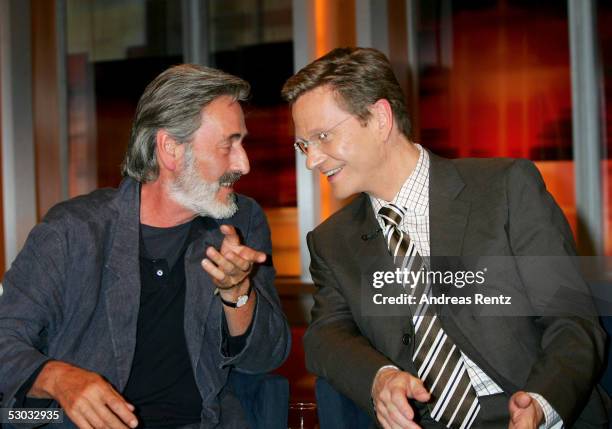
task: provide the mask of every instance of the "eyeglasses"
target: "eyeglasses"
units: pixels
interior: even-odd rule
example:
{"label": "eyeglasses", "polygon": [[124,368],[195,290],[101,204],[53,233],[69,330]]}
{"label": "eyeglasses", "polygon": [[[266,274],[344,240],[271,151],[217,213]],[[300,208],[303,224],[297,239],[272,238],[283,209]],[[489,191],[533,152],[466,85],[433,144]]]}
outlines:
{"label": "eyeglasses", "polygon": [[315,133],[307,139],[303,139],[299,138],[295,141],[294,146],[295,150],[303,155],[308,155],[308,151],[310,146],[318,147],[322,144],[330,141],[331,139],[332,131],[352,117],[348,116],[339,122],[334,125],[330,128],[326,130]]}

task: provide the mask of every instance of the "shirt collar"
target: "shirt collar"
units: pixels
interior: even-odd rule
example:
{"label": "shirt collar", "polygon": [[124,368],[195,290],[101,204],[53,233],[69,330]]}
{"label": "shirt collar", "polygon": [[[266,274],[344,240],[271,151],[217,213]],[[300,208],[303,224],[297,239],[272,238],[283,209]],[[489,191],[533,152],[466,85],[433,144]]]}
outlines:
{"label": "shirt collar", "polygon": [[[407,211],[416,215],[425,215],[429,207],[429,171],[430,161],[428,152],[422,148],[420,144],[414,144],[420,153],[416,166],[404,183],[397,194],[391,202],[401,207],[404,207]],[[376,216],[381,207],[389,203],[385,200],[379,199],[370,195],[370,199]]]}

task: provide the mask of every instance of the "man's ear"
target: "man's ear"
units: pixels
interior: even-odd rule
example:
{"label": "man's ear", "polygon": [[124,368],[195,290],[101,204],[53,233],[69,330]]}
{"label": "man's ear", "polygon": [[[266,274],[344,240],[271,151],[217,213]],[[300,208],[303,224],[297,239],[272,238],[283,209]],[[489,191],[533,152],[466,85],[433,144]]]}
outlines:
{"label": "man's ear", "polygon": [[175,171],[178,166],[178,161],[182,153],[180,145],[167,131],[161,129],[156,132],[156,150],[158,161],[160,167],[170,171]]}
{"label": "man's ear", "polygon": [[372,114],[373,125],[375,126],[375,130],[380,134],[381,138],[386,142],[393,127],[394,121],[393,111],[389,102],[387,99],[380,99],[371,105],[370,110]]}

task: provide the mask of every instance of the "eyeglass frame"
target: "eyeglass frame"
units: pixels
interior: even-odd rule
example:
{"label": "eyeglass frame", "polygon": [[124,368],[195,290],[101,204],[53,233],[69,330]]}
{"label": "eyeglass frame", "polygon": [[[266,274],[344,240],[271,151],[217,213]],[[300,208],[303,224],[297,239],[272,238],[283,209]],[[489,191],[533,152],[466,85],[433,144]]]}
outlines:
{"label": "eyeglass frame", "polygon": [[329,134],[353,116],[349,115],[331,127],[325,130],[314,133],[307,139],[298,138],[294,143],[294,149],[299,153],[305,156],[309,155],[308,154],[308,147],[310,146],[319,147],[329,136]]}

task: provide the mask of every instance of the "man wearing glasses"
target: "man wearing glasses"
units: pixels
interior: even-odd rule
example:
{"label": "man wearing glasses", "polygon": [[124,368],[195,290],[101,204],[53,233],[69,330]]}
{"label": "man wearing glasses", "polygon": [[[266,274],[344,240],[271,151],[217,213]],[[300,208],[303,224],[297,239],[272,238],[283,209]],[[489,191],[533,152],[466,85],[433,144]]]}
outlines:
{"label": "man wearing glasses", "polygon": [[[595,385],[603,360],[605,335],[598,323],[587,287],[571,266],[538,266],[552,273],[548,278],[536,275],[522,257],[549,255],[568,257],[574,254],[572,233],[534,165],[527,160],[448,160],[436,156],[409,139],[410,127],[402,91],[385,56],[374,49],[336,49],[299,71],[284,84],[283,96],[291,104],[296,136],[295,149],[305,156],[307,167],[326,176],[336,199],[358,196],[308,235],[312,277],[317,288],[310,326],[304,340],[308,367],[368,411],[385,428],[449,427],[466,428],[607,427],[606,398]],[[443,266],[459,281],[457,260],[466,265],[465,257],[507,256],[502,277],[496,278],[500,306],[511,297],[516,305],[503,309],[505,317],[483,317],[486,306],[461,305],[470,294],[457,295],[458,282],[446,289],[449,296],[440,293],[436,278],[427,276]],[[382,283],[364,281],[373,272],[376,281],[404,273],[422,275],[394,296],[384,296]],[[374,288],[374,306],[367,302]],[[570,284],[559,289],[557,281]],[[400,283],[407,286],[406,276]]]}

